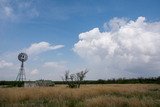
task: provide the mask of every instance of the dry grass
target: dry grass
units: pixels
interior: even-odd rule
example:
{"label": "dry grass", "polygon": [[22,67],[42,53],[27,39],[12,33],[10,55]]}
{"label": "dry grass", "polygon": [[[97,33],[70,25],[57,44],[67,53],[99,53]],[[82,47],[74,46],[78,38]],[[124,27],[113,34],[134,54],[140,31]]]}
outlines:
{"label": "dry grass", "polygon": [[160,107],[160,85],[152,84],[113,84],[109,85],[83,85],[81,88],[77,89],[70,89],[63,85],[62,86],[48,87],[23,88],[0,88],[0,106],[25,107],[31,106],[34,107],[34,106],[41,107],[118,107]]}

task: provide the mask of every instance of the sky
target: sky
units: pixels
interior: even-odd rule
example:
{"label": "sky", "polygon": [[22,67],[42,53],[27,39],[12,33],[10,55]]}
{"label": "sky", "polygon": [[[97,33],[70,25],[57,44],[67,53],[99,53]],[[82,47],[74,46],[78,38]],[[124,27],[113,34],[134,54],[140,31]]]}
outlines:
{"label": "sky", "polygon": [[71,74],[87,69],[90,71],[86,74],[86,79],[91,80],[105,79],[122,78],[152,77],[160,76],[160,5],[160,0],[0,0],[0,80],[15,80],[19,71],[21,63],[17,57],[19,53],[24,52],[28,54],[28,59],[24,64],[26,76],[27,80],[37,80],[41,79],[52,80],[62,80],[62,76],[64,76],[65,71],[69,70]]}

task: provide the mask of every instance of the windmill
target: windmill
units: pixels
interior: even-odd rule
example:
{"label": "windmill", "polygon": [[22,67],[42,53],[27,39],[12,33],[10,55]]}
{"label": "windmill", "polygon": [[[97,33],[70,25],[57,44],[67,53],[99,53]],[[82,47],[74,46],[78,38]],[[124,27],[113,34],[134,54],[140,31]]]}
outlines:
{"label": "windmill", "polygon": [[26,53],[20,53],[18,56],[18,60],[21,61],[21,64],[19,72],[17,76],[16,81],[25,81],[26,79],[24,66],[24,62],[28,59],[28,57]]}

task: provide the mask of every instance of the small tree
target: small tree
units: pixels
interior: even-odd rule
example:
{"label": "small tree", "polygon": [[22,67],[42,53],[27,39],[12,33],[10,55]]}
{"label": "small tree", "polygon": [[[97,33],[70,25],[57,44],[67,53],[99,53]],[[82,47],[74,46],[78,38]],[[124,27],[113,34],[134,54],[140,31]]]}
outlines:
{"label": "small tree", "polygon": [[77,87],[79,88],[81,83],[84,79],[86,75],[88,72],[88,70],[86,68],[85,70],[80,72],[76,73],[77,83]]}
{"label": "small tree", "polygon": [[85,76],[88,72],[88,70],[86,69],[83,71],[79,72],[75,74],[69,74],[69,70],[65,71],[64,78],[62,76],[62,80],[66,82],[70,88],[79,88],[82,81],[84,80]]}

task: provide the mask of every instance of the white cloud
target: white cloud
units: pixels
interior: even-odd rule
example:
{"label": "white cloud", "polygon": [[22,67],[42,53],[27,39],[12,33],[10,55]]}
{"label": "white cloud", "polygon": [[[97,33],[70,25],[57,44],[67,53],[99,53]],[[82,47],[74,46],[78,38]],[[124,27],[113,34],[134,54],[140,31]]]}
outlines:
{"label": "white cloud", "polygon": [[[0,76],[0,80],[15,80],[16,77],[20,67],[21,62],[19,61],[18,60],[18,54],[21,52],[25,52],[28,54],[29,58],[25,63],[25,65],[24,65],[27,78],[27,80],[47,79],[55,79],[56,77],[57,81],[60,77],[60,76],[57,77],[56,75],[60,75],[58,74],[63,71],[64,71],[65,67],[65,63],[63,62],[59,62],[55,63],[54,68],[53,65],[54,64],[51,64],[52,66],[48,67],[44,67],[44,66],[40,64],[44,62],[44,60],[47,61],[48,59],[41,58],[40,59],[38,54],[49,51],[58,49],[64,47],[63,45],[52,45],[47,42],[38,42],[40,43],[35,43],[29,46],[28,48],[13,52],[6,52],[1,54],[0,57],[0,71],[2,75]],[[36,67],[38,69],[32,69]],[[54,78],[51,77],[53,76]],[[47,63],[46,64],[47,66]],[[56,72],[57,71],[59,72]]]}
{"label": "white cloud", "polygon": [[45,62],[43,66],[44,68],[51,69],[55,71],[62,71],[66,70],[66,65],[65,67],[66,62],[55,62],[51,61],[53,62]]}
{"label": "white cloud", "polygon": [[36,17],[40,16],[39,15],[39,13],[35,5],[35,2],[31,1],[32,0],[28,1],[22,1],[24,0],[20,1],[14,0],[15,1],[5,0],[1,0],[0,3],[0,19],[3,20],[14,21],[14,22],[18,20],[18,21],[21,20],[28,19]]}
{"label": "white cloud", "polygon": [[118,30],[121,26],[123,26],[127,23],[127,19],[125,18],[118,18],[116,17],[114,18],[108,22],[103,24],[105,25],[104,26],[105,30],[110,31],[114,31]]}
{"label": "white cloud", "polygon": [[[104,71],[108,73],[108,74],[120,76],[125,76],[126,73],[131,76],[135,75],[140,76],[155,76],[160,73],[160,66],[159,68],[160,60],[160,22],[147,22],[145,18],[146,17],[138,17],[138,19],[134,21],[132,20],[129,21],[123,18],[121,19],[115,18],[110,21],[109,22],[104,24],[105,28],[107,28],[105,32],[101,32],[100,33],[99,28],[95,28],[87,32],[86,32],[79,34],[79,41],[75,44],[73,49],[78,55],[87,60],[93,69],[99,68],[99,71]],[[104,75],[103,73],[100,75]]]}
{"label": "white cloud", "polygon": [[39,73],[38,69],[35,69],[31,71],[30,74],[33,75],[37,75]]}
{"label": "white cloud", "polygon": [[0,60],[0,68],[5,68],[13,66],[13,63],[5,61],[6,60]]}
{"label": "white cloud", "polygon": [[67,62],[63,61],[57,61],[59,62],[51,61],[49,62],[45,62],[42,66],[41,70],[43,71],[41,74],[41,78],[55,80],[61,80],[61,76],[64,75],[65,70],[69,69],[67,67]]}
{"label": "white cloud", "polygon": [[40,43],[35,43],[31,44],[31,46],[29,48],[25,49],[26,53],[30,55],[40,54],[40,53],[52,50],[56,50],[57,49],[62,48],[65,46],[63,45],[51,45],[50,43],[46,42],[38,42]]}
{"label": "white cloud", "polygon": [[10,15],[11,17],[13,12],[12,8],[8,7],[5,7],[4,9],[6,16],[10,17]]}

